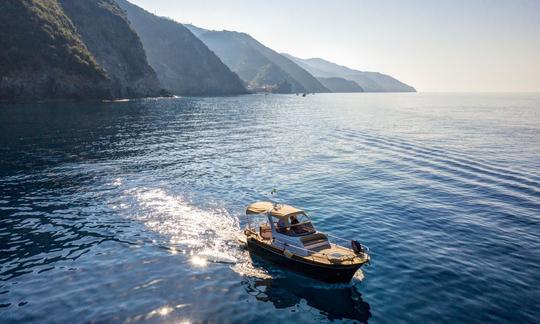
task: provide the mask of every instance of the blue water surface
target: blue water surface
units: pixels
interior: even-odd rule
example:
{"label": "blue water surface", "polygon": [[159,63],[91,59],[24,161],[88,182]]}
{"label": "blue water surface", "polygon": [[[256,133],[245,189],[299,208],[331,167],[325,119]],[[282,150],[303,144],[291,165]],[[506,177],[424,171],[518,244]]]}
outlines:
{"label": "blue water surface", "polygon": [[[290,322],[349,321],[379,323],[418,322],[538,322],[540,311],[540,94],[318,94],[305,97],[290,95],[251,95],[239,97],[152,99],[112,103],[57,103],[0,105],[0,322],[46,322]],[[372,263],[361,270],[350,284],[331,285],[308,279],[250,258],[237,241],[247,203],[268,199],[272,188],[278,189],[278,200],[306,209],[319,229],[339,236],[357,239],[371,248]]]}

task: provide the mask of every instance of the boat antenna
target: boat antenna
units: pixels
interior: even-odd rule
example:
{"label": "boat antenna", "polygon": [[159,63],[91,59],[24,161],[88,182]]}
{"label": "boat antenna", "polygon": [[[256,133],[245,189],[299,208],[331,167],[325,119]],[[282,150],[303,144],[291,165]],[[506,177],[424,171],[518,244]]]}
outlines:
{"label": "boat antenna", "polygon": [[274,200],[274,197],[276,197],[278,192],[276,188],[273,188],[271,192],[270,193],[272,198],[272,202],[275,208],[276,207],[280,204]]}

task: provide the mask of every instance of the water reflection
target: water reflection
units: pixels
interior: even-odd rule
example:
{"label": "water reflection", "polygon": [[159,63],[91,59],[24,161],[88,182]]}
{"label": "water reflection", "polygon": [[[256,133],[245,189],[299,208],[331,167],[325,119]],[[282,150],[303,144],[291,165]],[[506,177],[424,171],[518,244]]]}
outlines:
{"label": "water reflection", "polygon": [[267,278],[263,279],[257,278],[253,278],[245,279],[242,283],[246,291],[260,301],[265,302],[271,302],[276,309],[280,309],[294,307],[304,308],[302,300],[309,306],[307,310],[314,309],[318,310],[325,320],[342,320],[344,319],[355,320],[366,323],[371,316],[370,305],[362,299],[362,295],[354,285],[342,284],[323,284],[304,277],[288,273],[286,277]]}

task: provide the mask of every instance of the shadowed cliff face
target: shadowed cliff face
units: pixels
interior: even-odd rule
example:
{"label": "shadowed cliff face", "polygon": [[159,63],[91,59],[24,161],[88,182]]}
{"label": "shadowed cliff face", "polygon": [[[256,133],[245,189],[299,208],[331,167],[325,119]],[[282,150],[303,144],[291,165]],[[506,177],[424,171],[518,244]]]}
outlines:
{"label": "shadowed cliff face", "polygon": [[182,25],[166,18],[158,17],[124,0],[117,0],[118,4],[126,11],[131,24],[142,40],[150,65],[154,68],[163,87],[177,95],[221,95],[246,93],[245,87],[239,77],[228,68],[223,62],[186,28]]}
{"label": "shadowed cliff face", "polygon": [[0,19],[2,28],[0,28],[0,100],[16,101],[21,100],[28,101],[46,99],[83,99],[110,98],[109,83],[105,72],[96,61],[80,37],[72,23],[55,0],[2,0],[0,4]]}
{"label": "shadowed cliff face", "polygon": [[0,20],[2,24],[0,31],[0,101],[28,101],[58,99],[105,99],[132,98],[161,95],[162,91],[154,71],[148,64],[142,45],[137,35],[131,28],[123,12],[113,0],[5,0],[0,3]]}
{"label": "shadowed cliff face", "polygon": [[155,71],[149,66],[141,41],[135,32],[130,26],[125,14],[113,0],[59,0],[66,14],[71,20],[88,48],[105,71],[111,80],[111,91],[116,98],[126,98],[152,96],[158,96],[162,92]]}

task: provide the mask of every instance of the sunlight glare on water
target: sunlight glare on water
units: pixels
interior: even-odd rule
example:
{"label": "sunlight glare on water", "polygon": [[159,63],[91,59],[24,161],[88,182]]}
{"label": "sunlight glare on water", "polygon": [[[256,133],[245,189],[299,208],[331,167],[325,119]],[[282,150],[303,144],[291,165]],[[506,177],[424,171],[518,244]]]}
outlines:
{"label": "sunlight glare on water", "polygon": [[125,209],[129,217],[144,224],[147,229],[160,235],[163,240],[162,244],[167,246],[173,254],[179,251],[192,255],[191,262],[197,266],[205,266],[207,261],[216,262],[235,263],[238,249],[234,243],[239,231],[238,218],[231,215],[224,209],[204,210],[194,206],[181,197],[169,195],[164,189],[135,188],[124,191],[127,205]]}

